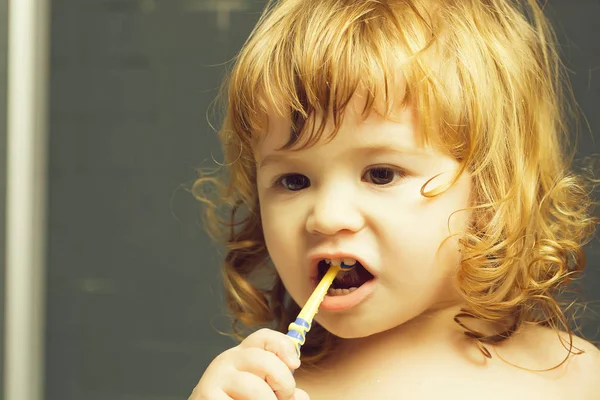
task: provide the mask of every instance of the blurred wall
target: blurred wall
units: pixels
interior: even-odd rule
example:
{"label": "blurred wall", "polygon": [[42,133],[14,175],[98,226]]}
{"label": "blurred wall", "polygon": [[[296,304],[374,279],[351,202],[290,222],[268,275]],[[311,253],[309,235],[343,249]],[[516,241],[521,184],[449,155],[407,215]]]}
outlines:
{"label": "blurred wall", "polygon": [[[234,55],[258,18],[262,3],[221,0],[215,2],[192,0],[173,1],[141,0],[54,0],[52,9],[51,112],[47,361],[47,399],[54,400],[180,399],[188,395],[211,358],[233,343],[215,333],[210,320],[221,313],[216,255],[198,222],[197,203],[180,185],[195,179],[195,167],[210,165],[211,151],[218,156],[218,147],[205,115],[220,81],[223,63]],[[232,8],[230,12],[214,9],[226,5]]]}
{"label": "blurred wall", "polygon": [[[214,133],[208,125],[206,113],[220,83],[226,62],[238,51],[259,16],[264,2],[259,0],[53,0],[52,23],[49,220],[47,309],[46,400],[165,400],[186,398],[210,361],[234,342],[217,334],[213,326],[225,328],[218,275],[218,254],[200,227],[196,202],[180,186],[195,179],[194,168],[211,166],[211,153],[220,158]],[[555,0],[551,3],[577,96],[594,132],[600,132],[600,119],[597,106],[600,99],[600,58],[599,29],[600,3],[592,0]],[[586,300],[600,300],[600,282],[598,244],[589,250],[590,266],[584,292]],[[6,0],[0,0],[0,70],[5,71],[5,32]],[[598,151],[590,134],[581,138],[581,152]],[[598,339],[598,321],[583,330],[588,337]],[[0,132],[0,165],[4,165],[5,129]],[[0,119],[5,127],[5,106],[0,107]],[[0,87],[5,87],[5,74],[1,74]],[[0,105],[6,104],[3,90]]]}

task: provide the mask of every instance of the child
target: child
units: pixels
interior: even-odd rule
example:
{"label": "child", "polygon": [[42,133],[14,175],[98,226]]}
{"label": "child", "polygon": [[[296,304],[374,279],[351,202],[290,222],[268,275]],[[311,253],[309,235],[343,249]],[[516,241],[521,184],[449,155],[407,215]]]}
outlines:
{"label": "child", "polygon": [[[585,266],[583,249],[596,227],[590,194],[594,184],[571,170],[566,133],[565,91],[553,33],[536,0],[272,0],[236,60],[228,80],[227,113],[219,134],[224,147],[229,182],[220,201],[209,200],[203,189],[217,178],[205,176],[197,181],[193,191],[208,207],[209,228],[227,241],[224,274],[227,303],[236,323],[249,327],[263,327],[217,357],[207,368],[190,399],[427,399],[599,399],[600,350],[572,333],[557,295]],[[286,331],[332,261],[337,262],[356,263],[352,273],[338,276],[324,300],[302,351],[302,367]],[[221,207],[226,208],[228,222],[218,223]]]}

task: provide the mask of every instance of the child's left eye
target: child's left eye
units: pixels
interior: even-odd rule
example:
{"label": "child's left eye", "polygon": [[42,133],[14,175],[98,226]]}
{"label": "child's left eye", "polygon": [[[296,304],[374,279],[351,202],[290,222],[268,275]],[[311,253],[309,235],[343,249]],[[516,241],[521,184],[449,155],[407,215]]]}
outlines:
{"label": "child's left eye", "polygon": [[374,167],[367,170],[362,179],[365,181],[370,182],[376,185],[387,185],[405,176],[404,171],[397,169],[389,167]]}

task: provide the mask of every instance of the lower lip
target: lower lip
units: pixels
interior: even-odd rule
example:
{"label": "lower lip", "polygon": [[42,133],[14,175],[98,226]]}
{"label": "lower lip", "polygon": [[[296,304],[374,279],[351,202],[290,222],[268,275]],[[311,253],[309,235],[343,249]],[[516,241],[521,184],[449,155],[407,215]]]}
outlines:
{"label": "lower lip", "polygon": [[375,287],[376,282],[376,278],[373,278],[362,285],[352,292],[346,295],[330,296],[326,295],[320,306],[320,310],[333,311],[341,311],[349,309],[356,306],[367,299],[372,293]]}

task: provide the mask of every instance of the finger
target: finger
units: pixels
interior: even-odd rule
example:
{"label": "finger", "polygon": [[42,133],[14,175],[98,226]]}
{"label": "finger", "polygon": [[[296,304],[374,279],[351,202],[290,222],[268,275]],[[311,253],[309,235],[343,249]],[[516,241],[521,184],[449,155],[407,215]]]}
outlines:
{"label": "finger", "polygon": [[283,361],[273,353],[257,348],[242,349],[243,356],[239,357],[235,365],[238,370],[248,372],[257,376],[268,384],[278,399],[290,399],[294,393],[295,387],[295,381],[289,369]]}
{"label": "finger", "polygon": [[287,336],[285,334],[268,329],[262,329],[248,336],[239,346],[243,348],[249,348],[254,347],[263,349],[276,355],[291,369],[297,369],[300,365],[300,361],[297,354],[294,342]]}
{"label": "finger", "polygon": [[220,389],[216,390],[209,394],[202,395],[197,386],[187,400],[234,400],[230,396]]}
{"label": "finger", "polygon": [[310,400],[308,393],[303,390],[297,388],[291,400]]}
{"label": "finger", "polygon": [[253,374],[248,372],[240,372],[236,374],[234,379],[231,379],[223,389],[226,394],[236,400],[277,400],[277,397],[269,386],[264,380]]}

